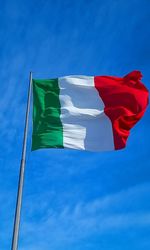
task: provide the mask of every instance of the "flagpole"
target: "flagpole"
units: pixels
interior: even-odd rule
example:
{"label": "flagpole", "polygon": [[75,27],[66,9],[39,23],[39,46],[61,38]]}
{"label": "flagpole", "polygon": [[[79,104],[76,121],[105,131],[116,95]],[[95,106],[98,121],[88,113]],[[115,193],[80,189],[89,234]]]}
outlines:
{"label": "flagpole", "polygon": [[26,151],[27,141],[28,125],[29,121],[30,103],[31,99],[32,81],[32,72],[30,72],[29,82],[28,93],[27,103],[26,112],[25,123],[24,134],[22,150],[22,156],[20,164],[20,171],[19,175],[18,188],[16,206],[15,215],[13,233],[11,250],[17,250],[18,248],[19,229],[20,225],[20,220],[22,201],[23,188],[24,180],[25,165],[26,157]]}

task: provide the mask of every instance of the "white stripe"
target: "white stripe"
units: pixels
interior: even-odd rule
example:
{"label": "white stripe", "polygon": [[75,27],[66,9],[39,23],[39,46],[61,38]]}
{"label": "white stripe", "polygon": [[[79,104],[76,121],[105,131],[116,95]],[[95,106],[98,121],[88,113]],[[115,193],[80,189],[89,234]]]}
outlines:
{"label": "white stripe", "polygon": [[61,115],[61,119],[63,126],[63,144],[65,148],[83,149],[91,151],[95,151],[114,150],[114,145],[112,127],[111,122],[104,112],[104,104],[97,91],[94,85],[94,77],[78,76],[69,76],[65,77],[62,77],[58,79],[60,90]]}

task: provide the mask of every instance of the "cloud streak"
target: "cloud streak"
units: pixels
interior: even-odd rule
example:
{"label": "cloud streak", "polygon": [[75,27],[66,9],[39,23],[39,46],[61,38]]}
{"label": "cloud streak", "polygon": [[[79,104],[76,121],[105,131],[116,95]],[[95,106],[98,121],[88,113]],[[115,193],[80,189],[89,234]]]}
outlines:
{"label": "cloud streak", "polygon": [[[62,208],[57,210],[49,208],[47,213],[43,213],[43,216],[38,224],[38,221],[30,222],[29,217],[27,222],[25,219],[22,226],[22,239],[27,239],[22,241],[21,248],[22,250],[26,248],[30,249],[40,245],[42,249],[48,250],[50,246],[54,249],[56,249],[63,246],[65,250],[65,248],[68,244],[71,245],[75,242],[79,242],[84,239],[93,235],[99,235],[106,234],[111,232],[131,229],[135,228],[150,227],[150,210],[149,212],[150,204],[146,206],[142,212],[140,208],[140,203],[143,202],[144,203],[148,198],[148,194],[150,190],[150,186],[147,182],[144,185],[132,187],[126,190],[107,196],[98,199],[87,203],[81,201],[76,204],[72,208],[68,205],[63,204]],[[34,204],[30,201],[28,205],[32,207],[32,214],[34,210]],[[24,211],[24,217],[28,212],[28,207],[26,207],[26,211]],[[47,241],[45,246],[44,238],[46,237]],[[147,196],[146,194],[144,198],[145,191],[147,191]],[[41,206],[39,205],[39,210],[41,210]],[[34,235],[37,235],[35,240]],[[30,214],[30,219],[32,216]],[[55,240],[57,236],[57,241]],[[47,205],[46,208],[47,211]]]}

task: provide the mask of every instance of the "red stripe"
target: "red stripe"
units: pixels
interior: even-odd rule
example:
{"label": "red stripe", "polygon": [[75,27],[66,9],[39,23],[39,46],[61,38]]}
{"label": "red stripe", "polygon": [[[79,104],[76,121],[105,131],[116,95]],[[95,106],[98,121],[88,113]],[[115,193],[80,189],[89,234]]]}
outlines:
{"label": "red stripe", "polygon": [[110,119],[112,123],[112,127],[113,131],[115,149],[120,149],[126,147],[126,142],[130,132],[130,130],[139,120],[143,115],[145,111],[148,104],[148,91],[145,86],[140,82],[142,75],[140,71],[134,71],[122,78],[116,77],[102,76],[98,76],[94,77],[95,86],[98,91],[100,96],[104,102],[105,106],[104,112]]}

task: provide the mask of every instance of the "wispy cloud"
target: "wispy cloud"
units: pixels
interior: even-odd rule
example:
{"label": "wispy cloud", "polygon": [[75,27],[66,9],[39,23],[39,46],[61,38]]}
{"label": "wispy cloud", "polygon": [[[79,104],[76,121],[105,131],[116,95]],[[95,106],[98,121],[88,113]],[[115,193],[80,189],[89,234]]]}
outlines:
{"label": "wispy cloud", "polygon": [[[148,194],[150,190],[150,185],[149,183],[139,186],[132,187],[126,190],[94,200],[90,202],[79,202],[73,206],[68,205],[64,204],[60,209],[47,209],[46,205],[45,215],[44,212],[40,221],[30,221],[28,217],[28,221],[24,218],[21,232],[22,236],[22,240],[21,249],[30,248],[37,246],[37,250],[40,245],[42,249],[49,249],[50,245],[54,249],[60,246],[65,246],[81,240],[94,234],[97,235],[105,234],[109,232],[134,228],[149,227],[150,225],[150,210],[149,212],[150,204],[145,206],[145,208],[142,212],[140,208],[140,202],[145,203],[148,198]],[[30,210],[31,206],[34,211],[34,204],[30,201],[24,212],[24,217]],[[41,210],[42,208],[40,204],[38,201],[39,208],[37,209]],[[47,241],[45,243],[44,238],[46,237]],[[50,207],[50,202],[46,201],[49,205]],[[145,191],[147,191],[147,195],[145,195]],[[30,214],[30,218],[32,217]]]}

